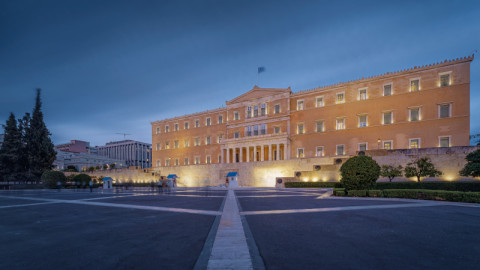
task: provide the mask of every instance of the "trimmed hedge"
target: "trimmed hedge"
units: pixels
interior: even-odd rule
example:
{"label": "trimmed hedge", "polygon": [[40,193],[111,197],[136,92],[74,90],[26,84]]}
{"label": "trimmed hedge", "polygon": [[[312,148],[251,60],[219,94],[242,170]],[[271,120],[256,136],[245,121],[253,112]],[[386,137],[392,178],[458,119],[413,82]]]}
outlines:
{"label": "trimmed hedge", "polygon": [[441,182],[377,182],[373,189],[383,190],[388,189],[424,189],[435,190],[458,191],[465,191],[480,192],[480,181],[456,182],[451,182],[443,181]]}
{"label": "trimmed hedge", "polygon": [[334,188],[338,182],[286,182],[285,185],[286,188]]}
{"label": "trimmed hedge", "polygon": [[[345,189],[346,188],[334,188],[333,191],[333,195],[338,196],[344,196],[346,192]],[[343,193],[343,195],[339,195],[337,194],[338,192]]]}
{"label": "trimmed hedge", "polygon": [[381,190],[368,190],[368,197],[383,197],[384,195],[383,196],[383,191]]}
{"label": "trimmed hedge", "polygon": [[349,190],[348,192],[348,196],[353,197],[366,197],[367,195],[367,190]]}
{"label": "trimmed hedge", "polygon": [[417,189],[413,190],[397,189],[383,190],[385,197],[402,198],[417,199],[438,200],[442,200],[460,202],[465,202],[480,203],[480,192],[471,192],[453,191],[435,190]]}

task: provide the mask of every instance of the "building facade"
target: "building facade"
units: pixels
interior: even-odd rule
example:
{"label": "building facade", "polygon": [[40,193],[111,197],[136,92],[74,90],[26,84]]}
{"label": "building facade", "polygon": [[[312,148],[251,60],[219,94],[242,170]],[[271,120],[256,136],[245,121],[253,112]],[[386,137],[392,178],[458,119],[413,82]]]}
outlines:
{"label": "building facade", "polygon": [[151,157],[152,152],[151,149],[151,144],[141,142],[132,140],[124,140],[122,141],[110,142],[103,146],[97,146],[98,150],[98,155],[105,156],[114,159],[124,160],[127,167],[133,166],[143,168],[150,168],[152,163],[151,162],[152,158]]}
{"label": "building facade", "polygon": [[55,150],[59,151],[75,153],[88,153],[95,154],[97,153],[97,149],[95,147],[91,147],[89,142],[78,140],[71,140],[70,143],[61,144],[55,146]]}
{"label": "building facade", "polygon": [[98,168],[99,171],[103,171],[108,168],[104,168],[105,164],[109,169],[112,168],[112,164],[115,164],[114,168],[123,168],[127,167],[124,160],[113,159],[103,156],[83,152],[79,153],[60,151],[57,150],[56,159],[53,164],[54,169],[62,171],[67,169],[69,165],[70,166],[74,166],[78,171],[85,171],[91,167]]}
{"label": "building facade", "polygon": [[246,93],[226,102],[226,107],[179,117],[152,122],[153,163],[155,168],[225,163],[229,164],[251,162],[261,162],[320,157],[342,157],[354,155],[361,151],[463,146],[469,145],[470,121],[470,66],[473,56],[438,63],[303,91],[292,92],[290,88],[260,88],[256,86]]}

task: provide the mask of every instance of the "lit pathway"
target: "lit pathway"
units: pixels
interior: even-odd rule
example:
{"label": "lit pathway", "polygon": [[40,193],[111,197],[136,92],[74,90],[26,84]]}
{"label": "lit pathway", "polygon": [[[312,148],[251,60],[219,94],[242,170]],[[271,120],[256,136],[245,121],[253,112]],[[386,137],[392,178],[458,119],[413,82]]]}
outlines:
{"label": "lit pathway", "polygon": [[250,255],[236,199],[233,190],[228,190],[228,192],[220,222],[214,242],[207,269],[253,269],[252,261]]}

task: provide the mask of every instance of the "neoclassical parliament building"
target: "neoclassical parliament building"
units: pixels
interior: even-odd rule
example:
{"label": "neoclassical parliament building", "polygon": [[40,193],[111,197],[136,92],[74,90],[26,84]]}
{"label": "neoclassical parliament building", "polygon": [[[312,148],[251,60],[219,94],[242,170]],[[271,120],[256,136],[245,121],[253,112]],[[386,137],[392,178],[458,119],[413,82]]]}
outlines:
{"label": "neoclassical parliament building", "polygon": [[249,91],[227,102],[225,107],[173,118],[152,122],[152,165],[157,168],[191,166],[210,164],[227,164],[233,169],[232,164],[326,157],[342,157],[354,155],[361,151],[465,146],[469,145],[470,119],[470,65],[474,55],[380,75],[308,90],[293,91],[289,88],[262,88],[255,86]]}

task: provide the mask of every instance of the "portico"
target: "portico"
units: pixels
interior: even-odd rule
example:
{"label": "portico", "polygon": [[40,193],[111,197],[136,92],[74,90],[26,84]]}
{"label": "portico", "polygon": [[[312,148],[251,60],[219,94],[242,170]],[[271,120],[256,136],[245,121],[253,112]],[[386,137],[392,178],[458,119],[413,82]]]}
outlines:
{"label": "portico", "polygon": [[286,134],[276,135],[278,134],[273,134],[254,138],[249,137],[245,138],[229,139],[222,141],[221,150],[221,163],[230,163],[253,162],[271,161],[280,160],[286,160],[290,159],[289,154],[289,149],[290,145]]}

